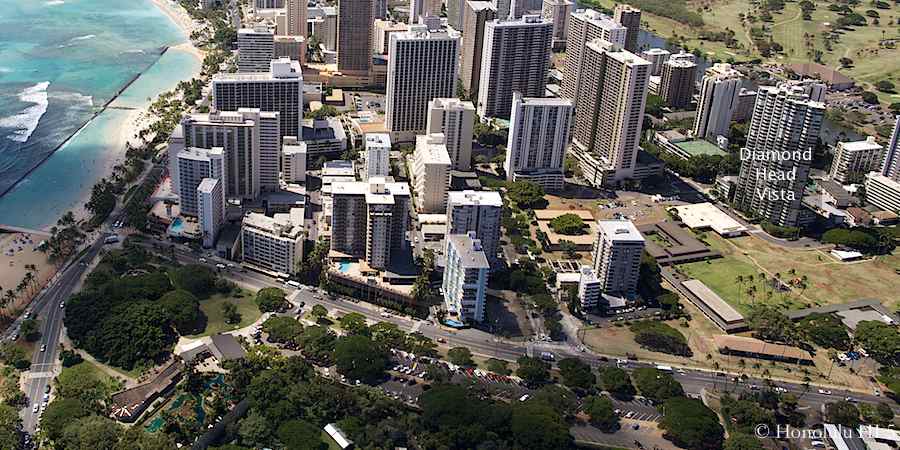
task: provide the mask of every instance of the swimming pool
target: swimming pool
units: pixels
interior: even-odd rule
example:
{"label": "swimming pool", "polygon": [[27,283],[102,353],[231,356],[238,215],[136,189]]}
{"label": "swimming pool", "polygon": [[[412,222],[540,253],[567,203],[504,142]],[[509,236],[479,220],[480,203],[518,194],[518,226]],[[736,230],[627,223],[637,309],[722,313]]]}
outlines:
{"label": "swimming pool", "polygon": [[343,273],[347,273],[349,271],[351,263],[346,261],[343,261],[339,263],[339,271]]}
{"label": "swimming pool", "polygon": [[184,225],[183,221],[181,217],[176,217],[171,224],[168,231],[169,235],[177,237],[181,236],[184,230]]}

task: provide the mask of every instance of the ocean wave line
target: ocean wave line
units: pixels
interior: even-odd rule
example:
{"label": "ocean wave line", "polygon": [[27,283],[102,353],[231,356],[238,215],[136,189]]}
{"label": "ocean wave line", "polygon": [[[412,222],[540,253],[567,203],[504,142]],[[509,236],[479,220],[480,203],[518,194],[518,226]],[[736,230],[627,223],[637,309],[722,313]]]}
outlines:
{"label": "ocean wave line", "polygon": [[50,84],[48,80],[25,89],[18,94],[19,100],[24,103],[31,103],[32,105],[26,108],[21,112],[15,115],[4,118],[0,118],[0,128],[11,128],[15,130],[6,138],[18,142],[26,143],[37,127],[40,120],[47,110],[49,103],[49,96],[47,90]]}

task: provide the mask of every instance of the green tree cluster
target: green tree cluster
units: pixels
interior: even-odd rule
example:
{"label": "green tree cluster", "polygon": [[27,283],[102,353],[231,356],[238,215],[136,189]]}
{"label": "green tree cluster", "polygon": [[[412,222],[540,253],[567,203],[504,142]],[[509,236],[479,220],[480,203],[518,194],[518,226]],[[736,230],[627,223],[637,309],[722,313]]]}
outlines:
{"label": "green tree cluster", "polygon": [[676,329],[662,322],[654,321],[642,321],[631,324],[630,329],[634,334],[635,341],[643,347],[649,350],[664,353],[681,356],[691,356],[692,352],[685,337]]}

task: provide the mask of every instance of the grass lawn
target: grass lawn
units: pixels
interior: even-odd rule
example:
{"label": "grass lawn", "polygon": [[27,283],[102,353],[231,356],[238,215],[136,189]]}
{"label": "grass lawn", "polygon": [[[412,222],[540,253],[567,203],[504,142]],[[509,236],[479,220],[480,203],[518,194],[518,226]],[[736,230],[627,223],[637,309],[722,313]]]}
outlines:
{"label": "grass lawn", "polygon": [[[245,327],[256,321],[262,315],[253,299],[253,295],[248,291],[242,290],[243,298],[237,298],[232,295],[225,296],[218,294],[207,299],[200,301],[200,308],[207,318],[207,324],[204,332],[190,337],[201,337]],[[233,325],[225,323],[224,316],[222,308],[224,303],[230,303],[235,305],[241,317],[240,323]]]}

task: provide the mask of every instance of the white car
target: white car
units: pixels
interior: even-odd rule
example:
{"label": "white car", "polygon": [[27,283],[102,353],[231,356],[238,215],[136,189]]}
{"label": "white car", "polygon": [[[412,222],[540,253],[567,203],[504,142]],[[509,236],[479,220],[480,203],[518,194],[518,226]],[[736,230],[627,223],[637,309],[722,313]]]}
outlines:
{"label": "white car", "polygon": [[40,407],[40,405],[36,403],[36,404],[33,405],[32,411],[33,413],[37,413]]}
{"label": "white car", "polygon": [[40,352],[45,352],[46,350],[46,345],[41,345],[40,350]]}
{"label": "white car", "polygon": [[833,393],[829,390],[822,389],[818,389],[818,393],[821,394],[826,395],[830,395]]}

